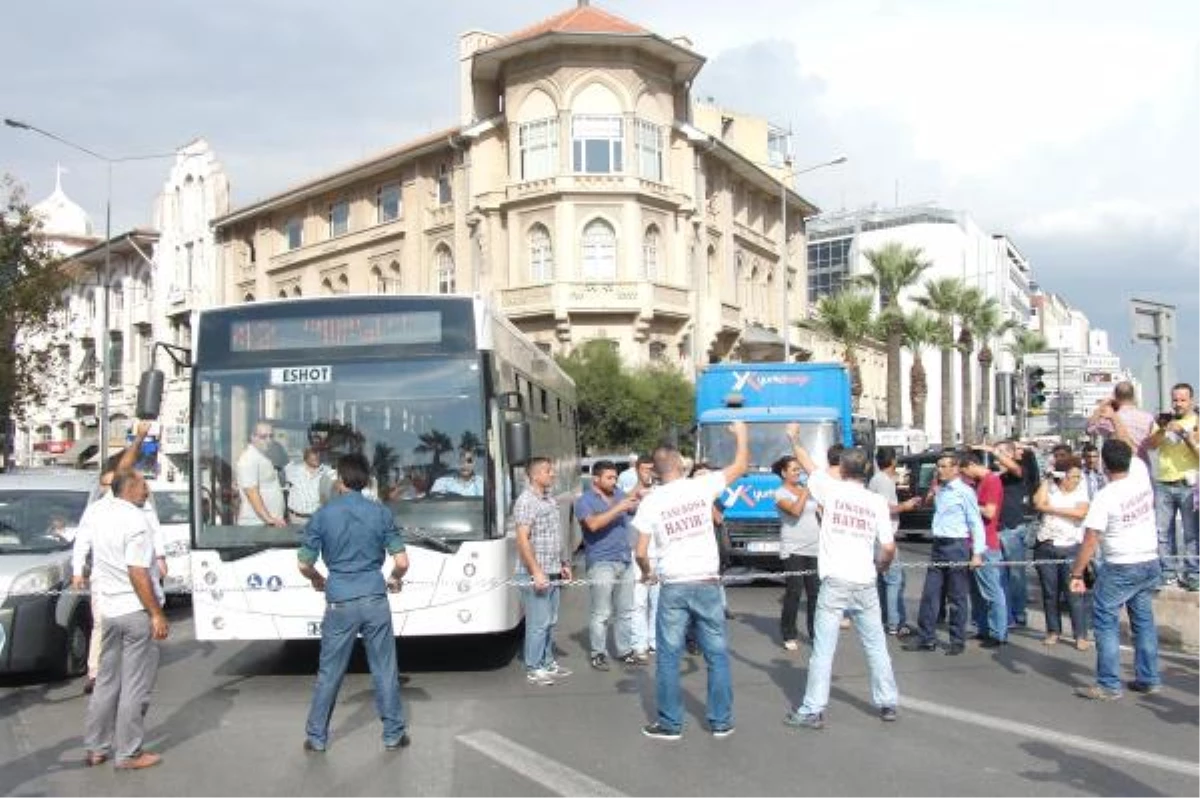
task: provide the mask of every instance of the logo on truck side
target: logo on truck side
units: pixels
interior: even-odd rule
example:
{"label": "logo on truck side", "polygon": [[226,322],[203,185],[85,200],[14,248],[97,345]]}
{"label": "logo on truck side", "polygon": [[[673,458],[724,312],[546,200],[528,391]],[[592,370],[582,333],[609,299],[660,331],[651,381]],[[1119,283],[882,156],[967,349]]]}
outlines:
{"label": "logo on truck side", "polygon": [[760,375],[754,372],[733,372],[734,381],[733,390],[738,392],[747,386],[757,391],[768,385],[787,385],[802,386],[808,383],[811,378],[807,375],[798,374],[792,375]]}
{"label": "logo on truck side", "polygon": [[753,489],[748,484],[739,484],[739,485],[727,487],[721,501],[725,508],[732,508],[741,500],[749,507],[754,509],[760,500],[773,499],[774,490]]}

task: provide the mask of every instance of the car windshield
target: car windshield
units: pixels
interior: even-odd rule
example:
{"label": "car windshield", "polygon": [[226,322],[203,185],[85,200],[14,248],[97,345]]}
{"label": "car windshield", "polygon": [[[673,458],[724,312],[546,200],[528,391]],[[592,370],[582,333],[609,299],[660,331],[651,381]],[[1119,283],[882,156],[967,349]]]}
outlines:
{"label": "car windshield", "polygon": [[[479,361],[465,358],[362,363],[336,363],[303,370],[320,378],[293,382],[279,373],[301,370],[268,368],[216,371],[198,374],[200,454],[197,469],[203,523],[196,539],[196,548],[239,548],[299,545],[308,516],[338,492],[333,466],[343,453],[362,452],[370,464],[370,483],[363,494],[388,505],[409,541],[443,547],[448,540],[482,539],[486,535],[485,506],[493,481],[489,471],[498,442],[486,439]],[[289,523],[282,527],[264,525],[261,508]]]}
{"label": "car windshield", "polygon": [[190,503],[188,493],[181,491],[152,492],[151,501],[155,509],[159,523],[163,525],[188,524],[189,520]]}
{"label": "car windshield", "polygon": [[[786,434],[787,422],[749,422],[750,472],[769,472],[773,463],[781,456],[792,454],[792,448]],[[733,462],[735,450],[734,440],[726,424],[709,424],[702,427],[700,431],[698,455],[701,459],[717,468],[723,467]],[[800,423],[800,443],[820,467],[826,465],[826,452],[829,446],[840,440],[839,424],[832,422]]]}
{"label": "car windshield", "polygon": [[11,490],[0,490],[0,554],[28,553],[61,550],[70,546],[76,526],[87,504],[88,494],[85,490]]}

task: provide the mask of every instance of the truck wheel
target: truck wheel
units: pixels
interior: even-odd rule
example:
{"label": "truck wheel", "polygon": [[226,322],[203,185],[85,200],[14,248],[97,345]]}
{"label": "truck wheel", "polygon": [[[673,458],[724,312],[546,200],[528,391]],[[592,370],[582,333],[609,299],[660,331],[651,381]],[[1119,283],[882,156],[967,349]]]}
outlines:
{"label": "truck wheel", "polygon": [[58,670],[59,675],[66,678],[73,678],[84,674],[87,670],[87,666],[91,628],[90,620],[84,610],[78,609],[72,616],[65,631],[64,642],[64,649],[61,655]]}

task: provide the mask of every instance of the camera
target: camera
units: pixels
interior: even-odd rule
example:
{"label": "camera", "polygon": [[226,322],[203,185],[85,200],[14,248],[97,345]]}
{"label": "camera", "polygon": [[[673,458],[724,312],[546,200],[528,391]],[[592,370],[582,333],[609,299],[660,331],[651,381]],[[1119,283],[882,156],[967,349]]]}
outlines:
{"label": "camera", "polygon": [[1164,428],[1174,420],[1177,420],[1177,416],[1172,412],[1163,412],[1158,414],[1156,421],[1160,427]]}
{"label": "camera", "polygon": [[1056,470],[1051,470],[1047,471],[1046,476],[1051,479],[1058,481],[1065,479],[1066,474],[1064,471]]}

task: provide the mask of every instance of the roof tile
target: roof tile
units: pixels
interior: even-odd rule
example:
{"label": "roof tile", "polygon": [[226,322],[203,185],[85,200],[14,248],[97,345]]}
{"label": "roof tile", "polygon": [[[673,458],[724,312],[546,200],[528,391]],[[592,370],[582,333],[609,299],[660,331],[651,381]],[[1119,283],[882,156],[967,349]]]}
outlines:
{"label": "roof tile", "polygon": [[531,38],[548,33],[640,34],[650,32],[631,22],[594,6],[587,5],[572,8],[512,34],[501,40],[506,44]]}

